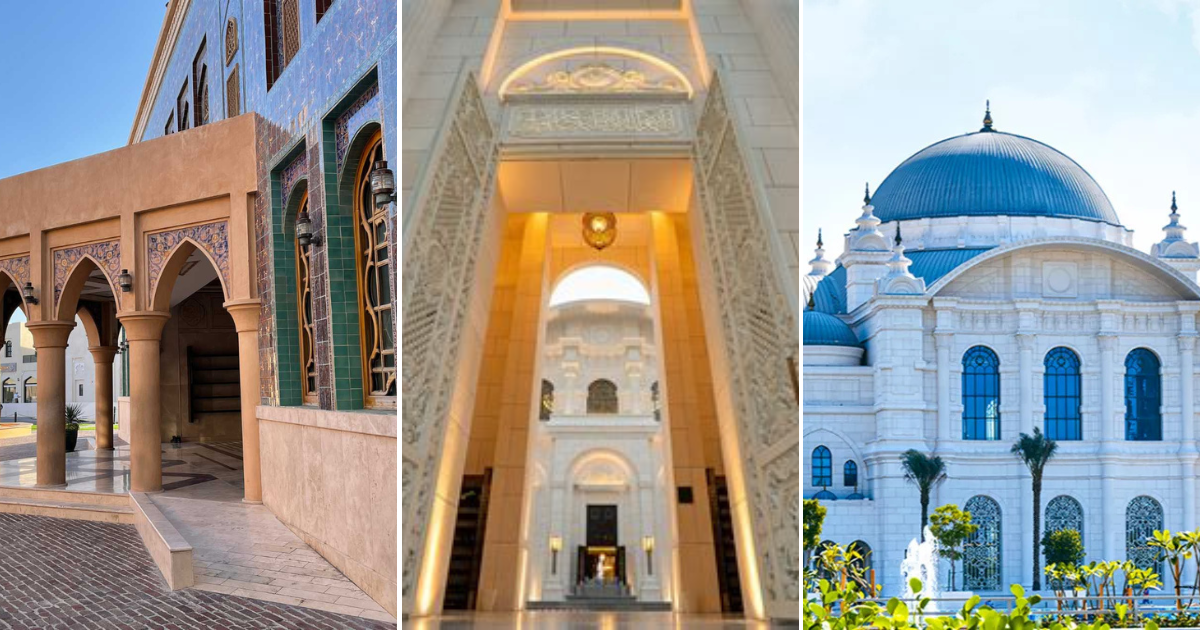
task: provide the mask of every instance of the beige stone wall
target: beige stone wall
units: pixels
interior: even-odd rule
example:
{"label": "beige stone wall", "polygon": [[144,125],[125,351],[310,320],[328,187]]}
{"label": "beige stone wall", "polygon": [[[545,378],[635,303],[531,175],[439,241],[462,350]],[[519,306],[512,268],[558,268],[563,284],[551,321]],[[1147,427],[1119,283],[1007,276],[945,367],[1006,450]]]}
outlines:
{"label": "beige stone wall", "polygon": [[257,411],[260,422],[263,503],[288,527],[393,615],[397,615],[397,500],[396,471],[397,429],[394,414],[378,412],[332,412],[313,409],[259,406]]}

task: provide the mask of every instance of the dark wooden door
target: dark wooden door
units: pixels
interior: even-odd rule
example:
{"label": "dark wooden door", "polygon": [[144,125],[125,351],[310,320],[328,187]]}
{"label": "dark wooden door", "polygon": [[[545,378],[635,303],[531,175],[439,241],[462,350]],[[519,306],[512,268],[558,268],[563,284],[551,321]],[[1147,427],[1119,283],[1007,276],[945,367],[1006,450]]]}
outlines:
{"label": "dark wooden door", "polygon": [[586,542],[589,547],[615,547],[617,543],[617,505],[587,505],[587,527]]}

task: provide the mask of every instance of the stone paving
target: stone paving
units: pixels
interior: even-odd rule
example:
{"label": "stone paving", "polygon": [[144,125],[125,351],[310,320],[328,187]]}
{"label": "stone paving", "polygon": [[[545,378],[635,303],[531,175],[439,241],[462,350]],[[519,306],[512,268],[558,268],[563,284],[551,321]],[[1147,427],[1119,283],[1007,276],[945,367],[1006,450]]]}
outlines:
{"label": "stone paving", "polygon": [[678,630],[777,630],[783,628],[798,628],[798,623],[774,624],[721,615],[682,615],[666,612],[595,612],[573,611],[539,611],[515,613],[459,613],[443,615],[439,617],[405,621],[402,627],[406,630],[498,630],[518,628],[522,630],[593,630],[597,629]]}
{"label": "stone paving", "polygon": [[62,628],[139,629],[147,628],[188,629],[248,628],[381,629],[395,628],[395,624],[273,602],[193,589],[170,592],[133,526],[0,513],[0,530],[5,538],[0,547],[0,629]]}

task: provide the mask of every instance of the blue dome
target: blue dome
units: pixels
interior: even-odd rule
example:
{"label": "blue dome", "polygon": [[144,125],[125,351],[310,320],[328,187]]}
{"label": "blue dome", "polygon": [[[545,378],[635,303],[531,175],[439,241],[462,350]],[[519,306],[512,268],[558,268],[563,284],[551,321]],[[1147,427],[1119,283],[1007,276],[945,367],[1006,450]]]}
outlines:
{"label": "blue dome", "polygon": [[1078,163],[1050,146],[1025,137],[987,130],[947,139],[925,148],[900,164],[882,183],[871,200],[876,216],[882,221],[965,216],[1038,216],[1081,219],[1120,225],[1119,219],[1108,198],[1096,182]]}
{"label": "blue dome", "polygon": [[861,347],[858,339],[849,326],[835,316],[825,313],[812,310],[805,310],[803,314],[803,346],[834,346]]}

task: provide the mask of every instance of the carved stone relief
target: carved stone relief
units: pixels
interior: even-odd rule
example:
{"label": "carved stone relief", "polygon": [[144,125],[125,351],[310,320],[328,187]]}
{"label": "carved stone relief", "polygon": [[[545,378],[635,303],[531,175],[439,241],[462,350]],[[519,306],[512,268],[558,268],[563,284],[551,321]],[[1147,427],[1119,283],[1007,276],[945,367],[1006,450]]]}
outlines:
{"label": "carved stone relief", "polygon": [[506,127],[508,137],[516,139],[549,138],[582,138],[616,136],[667,137],[686,135],[684,123],[685,115],[681,104],[602,103],[580,104],[557,103],[553,104],[513,104]]}
{"label": "carved stone relief", "polygon": [[[55,250],[53,252],[54,284],[54,308],[57,309],[63,289],[70,273],[84,257],[91,258],[106,276],[113,287],[117,286],[117,278],[121,268],[121,250],[119,240],[115,240],[93,243]],[[114,299],[120,304],[121,296],[120,291],[114,291]]]}
{"label": "carved stone relief", "polygon": [[551,72],[540,79],[519,79],[507,88],[507,94],[636,94],[640,93],[663,94],[687,94],[687,87],[675,77],[651,78],[644,72],[634,69],[621,69],[604,62],[590,62],[573,69],[564,69]]}

